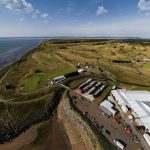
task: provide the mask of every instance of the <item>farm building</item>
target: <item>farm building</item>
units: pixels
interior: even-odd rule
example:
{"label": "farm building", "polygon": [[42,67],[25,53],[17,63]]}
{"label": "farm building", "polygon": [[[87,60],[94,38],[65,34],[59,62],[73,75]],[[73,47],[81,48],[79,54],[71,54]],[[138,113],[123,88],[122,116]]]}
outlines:
{"label": "farm building", "polygon": [[125,113],[126,111],[127,113],[128,109],[129,107],[133,113],[131,114],[133,115],[135,119],[139,119],[143,126],[150,131],[150,92],[146,91],[129,91],[121,89],[117,89],[119,90],[113,90],[111,91],[111,95],[117,102]]}
{"label": "farm building", "polygon": [[102,111],[110,117],[113,116],[115,116],[116,112],[117,111],[113,109],[114,105],[109,101],[108,100],[104,100],[100,105],[99,107],[101,110]]}

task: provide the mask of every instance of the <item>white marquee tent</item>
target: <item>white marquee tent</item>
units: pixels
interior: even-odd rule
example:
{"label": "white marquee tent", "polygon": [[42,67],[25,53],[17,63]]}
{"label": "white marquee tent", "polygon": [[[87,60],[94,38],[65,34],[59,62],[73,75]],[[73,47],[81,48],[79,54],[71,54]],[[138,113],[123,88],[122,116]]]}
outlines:
{"label": "white marquee tent", "polygon": [[121,107],[123,106],[127,106],[131,108],[134,113],[137,114],[138,117],[146,128],[150,131],[150,92],[144,91],[128,91],[123,89],[119,89],[117,90],[112,90],[111,93],[112,95]]}

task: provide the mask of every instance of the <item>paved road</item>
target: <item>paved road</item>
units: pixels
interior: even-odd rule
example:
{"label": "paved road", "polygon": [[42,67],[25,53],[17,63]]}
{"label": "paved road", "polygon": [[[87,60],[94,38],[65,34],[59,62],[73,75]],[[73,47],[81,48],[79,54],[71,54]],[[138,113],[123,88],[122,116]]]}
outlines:
{"label": "paved road", "polygon": [[[102,115],[102,113],[101,111],[95,103],[91,102],[88,100],[84,98],[79,98],[79,96],[77,93],[73,91],[71,91],[69,92],[70,96],[78,96],[75,100],[74,98],[74,100],[78,109],[82,112],[88,112],[87,117],[91,119],[92,120],[94,120],[101,125],[104,125],[104,128],[102,129],[102,133],[112,144],[114,139],[119,139],[125,142],[127,145],[125,149],[128,150],[138,150],[139,148],[139,144],[137,144],[129,138],[129,136],[123,128],[119,124],[115,123],[115,125],[112,121],[112,118],[107,118],[106,116]],[[110,131],[111,134],[109,135],[104,131],[106,130]]]}

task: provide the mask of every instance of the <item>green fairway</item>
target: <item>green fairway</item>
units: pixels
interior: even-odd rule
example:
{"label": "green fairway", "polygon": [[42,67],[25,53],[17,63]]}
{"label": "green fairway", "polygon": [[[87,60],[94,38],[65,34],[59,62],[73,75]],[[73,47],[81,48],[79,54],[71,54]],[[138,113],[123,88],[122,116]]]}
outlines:
{"label": "green fairway", "polygon": [[22,92],[26,93],[27,92],[32,92],[38,89],[44,85],[45,83],[46,85],[46,76],[45,76],[42,74],[34,74],[30,75],[30,76],[26,78],[24,85],[25,83],[25,85],[22,90]]}

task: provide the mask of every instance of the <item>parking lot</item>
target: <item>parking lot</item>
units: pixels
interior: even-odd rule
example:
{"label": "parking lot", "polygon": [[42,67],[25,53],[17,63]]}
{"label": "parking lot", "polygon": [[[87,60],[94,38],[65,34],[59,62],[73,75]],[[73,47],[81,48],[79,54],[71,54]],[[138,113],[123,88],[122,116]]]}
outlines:
{"label": "parking lot", "polygon": [[137,150],[140,148],[140,144],[135,143],[129,136],[122,125],[116,122],[113,122],[113,118],[111,117],[109,118],[104,115],[99,108],[99,105],[93,101],[92,102],[87,99],[76,92],[72,90],[69,93],[72,98],[74,102],[74,103],[79,110],[90,119],[97,128],[98,130],[102,132],[102,133],[110,142],[114,144],[113,141],[116,139],[118,139],[124,142],[126,146],[125,149],[128,150]]}

